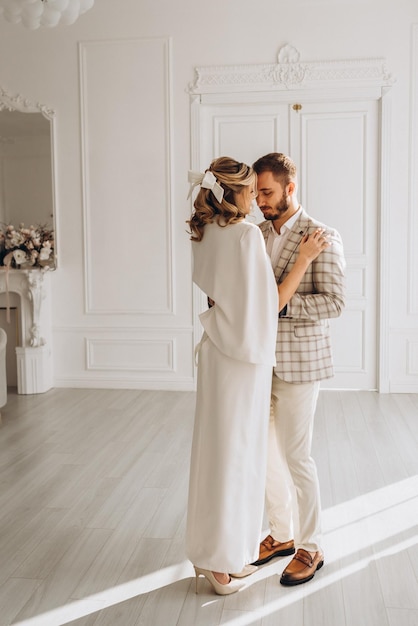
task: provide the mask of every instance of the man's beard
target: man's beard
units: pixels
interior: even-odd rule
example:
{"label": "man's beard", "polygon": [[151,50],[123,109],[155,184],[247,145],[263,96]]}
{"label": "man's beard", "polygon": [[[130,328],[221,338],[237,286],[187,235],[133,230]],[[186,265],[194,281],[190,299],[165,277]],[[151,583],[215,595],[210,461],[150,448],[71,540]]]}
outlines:
{"label": "man's beard", "polygon": [[286,213],[290,206],[290,198],[284,190],[282,196],[278,203],[271,209],[269,209],[269,213],[263,213],[266,220],[273,221],[282,217],[284,213]]}

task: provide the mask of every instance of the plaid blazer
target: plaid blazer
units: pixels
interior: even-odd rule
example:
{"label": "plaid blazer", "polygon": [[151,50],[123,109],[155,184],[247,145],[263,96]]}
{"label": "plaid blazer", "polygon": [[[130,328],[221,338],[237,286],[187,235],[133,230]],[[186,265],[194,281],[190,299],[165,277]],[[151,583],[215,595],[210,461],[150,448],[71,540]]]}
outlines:
{"label": "plaid blazer", "polygon": [[[302,383],[330,378],[334,375],[329,324],[329,319],[340,316],[345,305],[345,281],[344,277],[345,263],[342,240],[338,232],[315,220],[303,210],[292,228],[277,266],[273,268],[278,285],[287,276],[298,255],[298,247],[304,234],[311,233],[318,227],[325,228],[332,245],[322,252],[311,264],[305,274],[296,292],[289,301],[285,315],[279,318],[276,346],[277,365],[274,370],[278,377],[290,383]],[[264,221],[259,226],[266,242],[269,234],[269,221]]]}

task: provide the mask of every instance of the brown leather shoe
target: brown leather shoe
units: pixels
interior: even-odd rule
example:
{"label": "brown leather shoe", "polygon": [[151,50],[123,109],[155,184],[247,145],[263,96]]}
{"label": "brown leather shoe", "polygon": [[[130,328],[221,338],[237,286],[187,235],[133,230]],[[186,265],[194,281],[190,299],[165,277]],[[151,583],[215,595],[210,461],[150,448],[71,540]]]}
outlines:
{"label": "brown leather shoe", "polygon": [[313,558],[308,551],[300,548],[283,572],[280,581],[281,585],[291,586],[304,583],[312,579],[317,571],[324,565],[324,555],[319,550],[315,554]]}
{"label": "brown leather shoe", "polygon": [[[270,534],[261,542],[260,547],[259,558],[252,565],[258,566],[266,563],[272,559],[276,557],[290,555],[295,553],[294,541],[292,540],[285,542],[276,542]],[[277,545],[273,545],[274,542]]]}

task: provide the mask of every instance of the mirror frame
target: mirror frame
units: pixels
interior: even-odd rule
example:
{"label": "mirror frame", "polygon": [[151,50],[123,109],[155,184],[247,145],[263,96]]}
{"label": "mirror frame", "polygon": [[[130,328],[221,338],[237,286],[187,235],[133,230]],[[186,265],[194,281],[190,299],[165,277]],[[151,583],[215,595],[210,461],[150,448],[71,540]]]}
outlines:
{"label": "mirror frame", "polygon": [[50,138],[51,160],[51,175],[52,209],[53,218],[52,219],[52,228],[54,232],[55,252],[55,262],[54,267],[49,269],[56,270],[58,265],[57,258],[57,215],[56,192],[56,172],[55,129],[55,110],[44,104],[37,102],[35,103],[19,94],[13,95],[0,86],[0,114],[2,110],[12,111],[16,111],[24,113],[40,113],[50,122]]}

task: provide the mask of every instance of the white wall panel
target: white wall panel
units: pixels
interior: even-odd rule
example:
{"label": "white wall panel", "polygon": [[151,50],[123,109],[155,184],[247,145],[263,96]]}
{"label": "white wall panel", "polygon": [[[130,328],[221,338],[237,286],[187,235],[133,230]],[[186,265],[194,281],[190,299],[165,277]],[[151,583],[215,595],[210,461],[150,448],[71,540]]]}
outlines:
{"label": "white wall panel", "polygon": [[260,154],[265,154],[267,147],[267,152],[275,150],[277,146],[284,143],[281,136],[281,132],[282,121],[279,115],[264,115],[260,112],[258,115],[246,116],[216,116],[213,121],[214,127],[214,150],[217,155],[227,155],[250,164]]}
{"label": "white wall panel", "polygon": [[412,28],[411,61],[411,113],[410,154],[410,195],[409,214],[408,218],[409,224],[409,253],[408,257],[409,295],[409,313],[413,315],[418,315],[418,253],[417,246],[418,224],[418,24],[414,24]]}
{"label": "white wall panel", "polygon": [[[418,224],[418,24],[413,24],[411,30],[410,65],[410,122],[409,145],[409,203],[406,221],[406,259],[407,263],[406,272],[403,267],[401,274],[396,267],[392,274],[397,287],[398,283],[405,284],[407,293],[406,302],[406,309],[403,313],[399,314],[402,309],[399,299],[394,300],[397,307],[393,320],[391,331],[391,343],[389,371],[390,377],[390,391],[397,393],[401,392],[418,393],[418,335],[417,331],[418,309],[418,251],[417,246]],[[398,250],[399,258],[404,258],[404,250]]]}
{"label": "white wall panel", "polygon": [[[368,179],[366,147],[367,119],[368,110],[373,104],[365,103],[365,111],[349,110],[350,104],[340,105],[332,103],[324,110],[323,105],[309,107],[309,111],[304,106],[299,116],[301,120],[301,151],[304,161],[301,167],[300,177],[302,202],[310,212],[325,223],[336,228],[343,236],[345,255],[363,255],[365,251],[365,233],[367,213],[365,185]],[[369,184],[376,189],[376,178]],[[335,112],[336,107],[346,109],[339,113]],[[372,198],[372,206],[375,213],[375,198]],[[324,198],[332,200],[324,203]],[[377,141],[376,133],[372,140]],[[307,202],[309,196],[309,208]]]}
{"label": "white wall panel", "polygon": [[212,159],[219,156],[228,156],[250,164],[263,154],[274,151],[287,151],[289,146],[288,119],[288,107],[284,105],[272,104],[261,107],[257,104],[239,104],[226,102],[218,105],[202,104],[200,111],[200,167],[203,169],[208,166]]}
{"label": "white wall panel", "polygon": [[[335,369],[336,374],[349,374],[351,383],[355,389],[357,384],[361,389],[362,380],[367,372],[367,356],[364,344],[365,320],[365,313],[361,310],[352,309],[344,312],[344,320],[342,317],[331,319],[330,321]],[[328,387],[329,381],[324,381],[323,386]],[[350,333],[347,332],[347,325],[350,329]]]}
{"label": "white wall panel", "polygon": [[394,366],[391,370],[390,375],[390,387],[389,391],[393,393],[418,393],[418,332],[404,329],[399,329],[391,331],[391,337],[390,348]]}
{"label": "white wall panel", "polygon": [[365,285],[365,267],[355,267],[353,262],[350,267],[346,268],[345,276],[346,282],[346,294],[348,298],[360,298],[366,296]]}
{"label": "white wall panel", "polygon": [[407,374],[413,376],[418,376],[418,340],[414,341],[409,340],[407,343]]}
{"label": "white wall panel", "polygon": [[[83,171],[86,274],[86,312],[91,313],[130,313],[167,314],[173,312],[173,262],[171,228],[170,65],[169,40],[161,38],[81,43],[80,48],[82,97]],[[126,267],[132,272],[129,280],[124,280]]]}
{"label": "white wall panel", "polygon": [[173,358],[175,345],[172,338],[164,340],[160,339],[136,339],[128,338],[124,339],[86,339],[87,370],[128,371],[173,371],[174,367]]}

